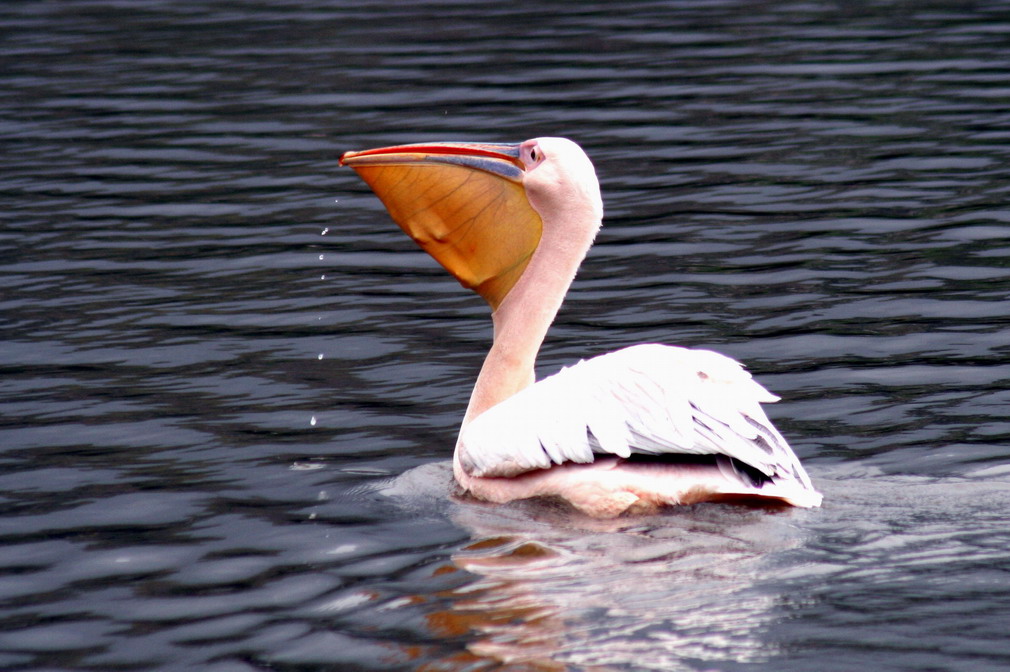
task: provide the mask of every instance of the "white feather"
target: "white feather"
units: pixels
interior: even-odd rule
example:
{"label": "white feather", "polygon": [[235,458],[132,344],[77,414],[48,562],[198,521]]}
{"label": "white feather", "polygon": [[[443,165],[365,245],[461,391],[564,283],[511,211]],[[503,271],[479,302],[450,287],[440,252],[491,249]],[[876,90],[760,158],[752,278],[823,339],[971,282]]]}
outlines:
{"label": "white feather", "polygon": [[627,457],[633,453],[652,454],[726,455],[746,464],[774,479],[791,479],[812,490],[808,476],[784,438],[776,431],[759,405],[779,399],[760,386],[738,362],[714,352],[646,343],[583,361],[542,380],[484,412],[463,430],[458,447],[461,465],[472,476],[489,477],[509,476],[566,462],[592,463],[595,453]]}

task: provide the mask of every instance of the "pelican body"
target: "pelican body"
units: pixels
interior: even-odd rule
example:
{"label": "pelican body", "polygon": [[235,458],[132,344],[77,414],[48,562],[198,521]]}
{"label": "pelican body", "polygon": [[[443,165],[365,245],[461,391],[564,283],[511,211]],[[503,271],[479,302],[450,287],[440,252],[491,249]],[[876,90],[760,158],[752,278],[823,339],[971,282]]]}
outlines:
{"label": "pelican body", "polygon": [[595,169],[582,148],[564,138],[537,138],[518,144],[436,143],[395,146],[343,154],[340,164],[352,167],[380,198],[396,223],[464,286],[480,294],[492,308],[493,340],[473,389],[454,449],[453,470],[461,489],[479,499],[500,503],[533,497],[559,497],[588,515],[603,518],[696,502],[765,499],[803,507],[819,506],[821,499],[792,449],[766,416],[760,404],[778,401],[737,362],[717,353],[656,344],[637,345],[580,362],[536,383],[534,372],[535,358],[570,286],[602,223],[603,205]]}

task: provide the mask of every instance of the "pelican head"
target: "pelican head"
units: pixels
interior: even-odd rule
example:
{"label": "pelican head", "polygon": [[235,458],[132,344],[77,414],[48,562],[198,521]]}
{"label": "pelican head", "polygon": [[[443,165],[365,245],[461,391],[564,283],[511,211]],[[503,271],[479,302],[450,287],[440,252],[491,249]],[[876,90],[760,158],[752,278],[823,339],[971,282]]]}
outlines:
{"label": "pelican head", "polygon": [[595,169],[589,158],[579,145],[565,138],[546,137],[527,140],[519,145],[519,157],[525,168],[523,184],[531,204],[542,216],[554,219],[574,219],[596,223],[597,229],[603,215],[603,204]]}
{"label": "pelican head", "polygon": [[[465,287],[479,293],[495,311],[523,273],[544,236],[544,222],[548,219],[557,230],[555,237],[568,241],[587,239],[587,250],[602,219],[602,198],[593,165],[582,149],[569,139],[548,137],[528,140],[520,144],[443,142],[402,145],[345,153],[339,162],[354,169],[383,202],[395,222]],[[574,236],[570,226],[581,226],[587,235]]]}

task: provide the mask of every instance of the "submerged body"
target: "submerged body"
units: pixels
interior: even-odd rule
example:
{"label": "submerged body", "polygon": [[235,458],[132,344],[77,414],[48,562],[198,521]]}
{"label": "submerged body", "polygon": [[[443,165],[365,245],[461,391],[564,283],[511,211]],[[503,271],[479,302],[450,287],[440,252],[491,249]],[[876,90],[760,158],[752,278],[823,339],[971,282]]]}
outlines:
{"label": "submerged body", "polygon": [[781,497],[774,497],[776,488],[749,486],[743,483],[727,462],[689,462],[633,461],[621,458],[603,456],[588,464],[568,463],[522,473],[513,477],[479,478],[468,475],[454,458],[454,475],[463,488],[483,500],[498,503],[534,497],[559,497],[584,513],[599,518],[608,518],[627,513],[652,513],[662,507],[693,504],[701,502],[730,502],[748,499],[778,499],[785,503],[794,503],[789,491],[781,491]]}
{"label": "submerged body", "polygon": [[500,502],[543,496],[560,497],[588,515],[608,517],[670,505],[741,498],[764,498],[801,506],[817,506],[821,499],[790,447],[765,416],[759,404],[776,400],[736,362],[716,353],[653,344],[637,346],[589,359],[535,384],[534,363],[543,339],[602,221],[602,201],[593,165],[576,143],[558,138],[540,138],[517,145],[447,143],[393,147],[344,154],[342,162],[353,167],[378,194],[401,227],[466,286],[480,293],[492,307],[494,338],[471,395],[454,454],[454,475],[462,488],[481,500]]}

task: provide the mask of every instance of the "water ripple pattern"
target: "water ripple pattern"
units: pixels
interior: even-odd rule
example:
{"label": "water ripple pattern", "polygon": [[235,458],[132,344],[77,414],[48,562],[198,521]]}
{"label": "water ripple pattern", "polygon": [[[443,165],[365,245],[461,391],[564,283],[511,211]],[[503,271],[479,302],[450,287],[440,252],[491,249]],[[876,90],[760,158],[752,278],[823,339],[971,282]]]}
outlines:
{"label": "water ripple pattern", "polygon": [[[1010,9],[1001,2],[559,2],[196,2],[81,0],[0,5],[0,199],[0,668],[7,670],[604,670],[1003,670],[1010,666],[1010,538],[1005,521],[1010,504]],[[708,505],[603,525],[537,502],[492,508],[450,498],[447,458],[491,332],[485,305],[463,291],[391,223],[377,200],[337,159],[343,150],[430,140],[513,141],[539,135],[572,136],[594,157],[605,195],[606,223],[549,335],[539,364],[542,375],[584,357],[646,340],[716,349],[739,359],[784,400],[769,410],[826,496],[822,510],[777,512]]]}

